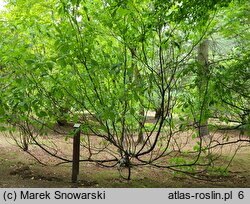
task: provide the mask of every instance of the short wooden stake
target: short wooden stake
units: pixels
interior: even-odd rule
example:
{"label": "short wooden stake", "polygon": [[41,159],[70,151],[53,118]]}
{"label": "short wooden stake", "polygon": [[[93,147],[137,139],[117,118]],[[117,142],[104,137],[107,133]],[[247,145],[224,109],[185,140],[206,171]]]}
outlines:
{"label": "short wooden stake", "polygon": [[77,178],[79,173],[79,167],[80,151],[80,124],[76,124],[74,125],[75,131],[75,132],[73,140],[73,156],[72,173],[72,182],[75,183],[77,182]]}

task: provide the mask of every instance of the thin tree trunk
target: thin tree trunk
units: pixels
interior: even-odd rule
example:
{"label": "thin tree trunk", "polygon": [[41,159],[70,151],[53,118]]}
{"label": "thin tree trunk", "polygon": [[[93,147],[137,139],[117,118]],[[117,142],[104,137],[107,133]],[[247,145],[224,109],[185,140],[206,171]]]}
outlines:
{"label": "thin tree trunk", "polygon": [[[139,129],[137,141],[137,143],[142,143],[143,141],[143,130],[142,130],[144,126],[145,121],[144,118],[144,108],[142,105],[139,110],[139,114],[141,119],[140,119],[138,123]],[[134,79],[132,80],[137,81],[143,80],[142,79],[142,78],[139,72],[139,70],[135,62],[136,54],[136,48],[131,48],[130,50],[132,58],[131,68],[132,67],[134,71]]]}
{"label": "thin tree trunk", "polygon": [[200,107],[201,111],[200,114],[200,118],[198,122],[199,134],[200,136],[204,136],[209,135],[208,124],[208,119],[206,116],[206,112],[208,111],[208,107],[207,92],[209,70],[208,55],[209,42],[206,38],[203,42],[201,42],[198,48],[198,57],[197,57],[200,68],[198,73],[199,75],[198,77],[200,78],[199,82],[198,92],[199,90],[199,98],[201,106]]}

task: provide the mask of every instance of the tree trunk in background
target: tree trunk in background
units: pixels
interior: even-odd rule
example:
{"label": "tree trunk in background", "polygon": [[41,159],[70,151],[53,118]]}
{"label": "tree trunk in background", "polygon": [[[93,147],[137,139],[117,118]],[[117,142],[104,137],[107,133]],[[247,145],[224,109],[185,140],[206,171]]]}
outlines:
{"label": "tree trunk in background", "polygon": [[208,119],[206,115],[206,113],[208,110],[208,105],[207,94],[208,82],[209,72],[208,53],[209,43],[208,39],[204,39],[199,45],[198,50],[198,55],[197,59],[200,66],[198,74],[199,74],[199,85],[198,89],[199,95],[200,104],[201,104],[200,108],[202,109],[201,111],[200,118],[198,121],[199,134],[200,136],[204,136],[209,135],[208,124]]}
{"label": "tree trunk in background", "polygon": [[[138,81],[142,80],[142,78],[139,72],[139,70],[135,62],[136,56],[136,48],[132,48],[130,49],[132,60],[131,68],[132,67],[134,71],[134,79],[131,80],[134,80],[135,82]],[[141,118],[138,123],[139,129],[139,131],[137,141],[138,144],[143,142],[143,130],[142,130],[144,126],[145,122],[144,116],[145,112],[144,114],[144,108],[142,105],[139,110],[139,114]]]}

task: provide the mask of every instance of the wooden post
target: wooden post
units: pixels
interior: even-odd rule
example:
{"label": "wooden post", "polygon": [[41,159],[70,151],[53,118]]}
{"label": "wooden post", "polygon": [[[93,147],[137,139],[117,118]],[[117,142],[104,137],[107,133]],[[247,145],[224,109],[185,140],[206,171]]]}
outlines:
{"label": "wooden post", "polygon": [[77,182],[77,177],[79,173],[79,166],[80,150],[80,124],[76,124],[74,125],[75,131],[75,132],[73,140],[73,155],[72,172],[72,182],[75,183]]}

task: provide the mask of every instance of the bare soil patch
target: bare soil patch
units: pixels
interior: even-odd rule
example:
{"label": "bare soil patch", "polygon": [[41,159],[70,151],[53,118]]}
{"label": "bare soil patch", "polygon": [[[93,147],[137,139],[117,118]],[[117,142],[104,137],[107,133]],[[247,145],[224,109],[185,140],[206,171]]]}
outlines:
{"label": "bare soil patch", "polygon": [[[71,163],[69,163],[57,166],[51,165],[55,161],[44,152],[38,149],[36,150],[40,158],[50,164],[46,166],[40,164],[31,156],[14,145],[10,140],[5,138],[3,134],[0,134],[0,187],[4,188],[13,187],[26,187],[57,188],[64,187],[68,188],[73,187],[82,187],[86,188],[93,187],[155,187],[165,187],[169,188],[176,187],[244,187],[250,187],[250,146],[246,145],[240,149],[229,169],[229,175],[212,175],[202,180],[195,179],[184,175],[173,175],[173,173],[165,169],[154,168],[149,166],[147,167],[137,167],[132,169],[132,181],[127,181],[121,178],[116,168],[104,168],[92,163],[81,163],[80,168],[79,182],[76,184],[71,184]],[[71,148],[71,144],[66,142],[63,143],[64,139],[56,137],[54,141],[58,144],[62,143],[62,148],[68,148],[70,153]],[[226,154],[222,156],[224,160],[228,160],[230,155]]]}

